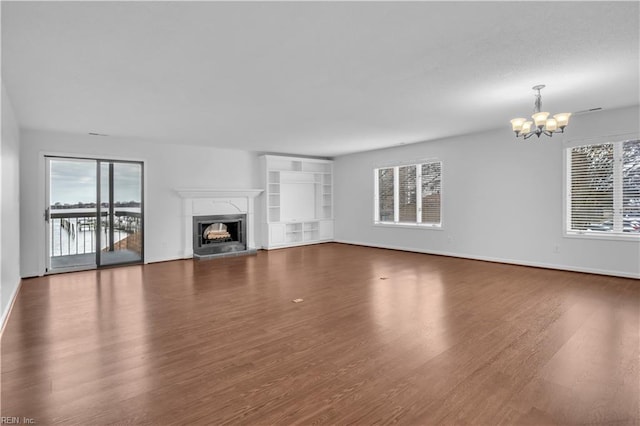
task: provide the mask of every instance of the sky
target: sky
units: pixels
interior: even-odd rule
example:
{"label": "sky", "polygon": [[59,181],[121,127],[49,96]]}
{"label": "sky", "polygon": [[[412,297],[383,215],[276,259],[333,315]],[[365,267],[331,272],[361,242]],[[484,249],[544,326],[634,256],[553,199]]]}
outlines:
{"label": "sky", "polygon": [[[52,159],[50,166],[51,185],[50,190],[51,206],[58,202],[62,204],[75,204],[79,202],[87,203],[96,202],[96,184],[97,176],[95,160],[86,160]],[[132,163],[114,163],[114,202],[141,201],[141,165]],[[101,171],[102,183],[101,188],[103,202],[108,200],[108,163],[101,163]]]}

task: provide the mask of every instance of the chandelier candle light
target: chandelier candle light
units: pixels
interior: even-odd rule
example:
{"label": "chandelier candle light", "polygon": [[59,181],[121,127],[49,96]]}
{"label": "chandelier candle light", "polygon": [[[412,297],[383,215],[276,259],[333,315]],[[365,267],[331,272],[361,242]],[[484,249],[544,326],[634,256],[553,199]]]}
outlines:
{"label": "chandelier candle light", "polygon": [[[550,137],[555,133],[563,133],[565,128],[568,124],[571,113],[563,113],[555,114],[552,118],[548,118],[550,112],[541,112],[542,103],[540,91],[546,85],[535,85],[532,89],[536,91],[535,109],[532,117],[534,121],[529,121],[525,118],[516,118],[511,120],[512,128],[517,137],[529,138],[535,134],[539,138],[542,133]],[[532,126],[535,122],[535,127],[532,131]]]}

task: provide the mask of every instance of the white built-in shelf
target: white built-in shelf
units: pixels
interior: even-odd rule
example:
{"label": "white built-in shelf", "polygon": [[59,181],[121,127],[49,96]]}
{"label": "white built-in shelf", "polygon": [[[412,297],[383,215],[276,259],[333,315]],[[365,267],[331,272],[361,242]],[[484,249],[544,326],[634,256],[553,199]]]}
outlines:
{"label": "white built-in shelf", "polygon": [[268,249],[303,244],[309,244],[333,240],[333,161],[327,160],[265,155],[262,160],[266,191],[266,195],[263,199],[265,204],[264,231],[263,246]]}

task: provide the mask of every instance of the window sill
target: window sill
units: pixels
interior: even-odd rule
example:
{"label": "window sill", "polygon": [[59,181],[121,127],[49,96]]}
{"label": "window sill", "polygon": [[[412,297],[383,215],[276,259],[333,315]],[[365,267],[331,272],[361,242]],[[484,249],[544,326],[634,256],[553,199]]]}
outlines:
{"label": "window sill", "polygon": [[404,228],[414,229],[429,230],[441,231],[445,229],[441,225],[419,224],[404,223],[382,222],[374,222],[372,226],[379,227]]}
{"label": "window sill", "polygon": [[640,240],[640,234],[612,234],[589,232],[580,233],[578,232],[565,232],[564,237],[569,238],[583,239],[604,240],[622,241],[639,242]]}

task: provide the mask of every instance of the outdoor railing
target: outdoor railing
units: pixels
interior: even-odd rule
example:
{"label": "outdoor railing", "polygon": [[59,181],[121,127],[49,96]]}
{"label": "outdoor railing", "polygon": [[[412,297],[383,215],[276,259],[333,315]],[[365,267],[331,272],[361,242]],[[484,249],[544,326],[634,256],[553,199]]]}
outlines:
{"label": "outdoor railing", "polygon": [[[96,253],[97,235],[97,215],[84,212],[68,212],[52,210],[50,214],[50,232],[51,256],[61,256],[92,253]],[[108,212],[101,212],[101,250],[129,248],[139,252],[139,237],[141,229],[141,214],[137,212],[121,211],[115,211],[113,220],[114,242],[114,247],[109,247],[109,234],[110,230]]]}

